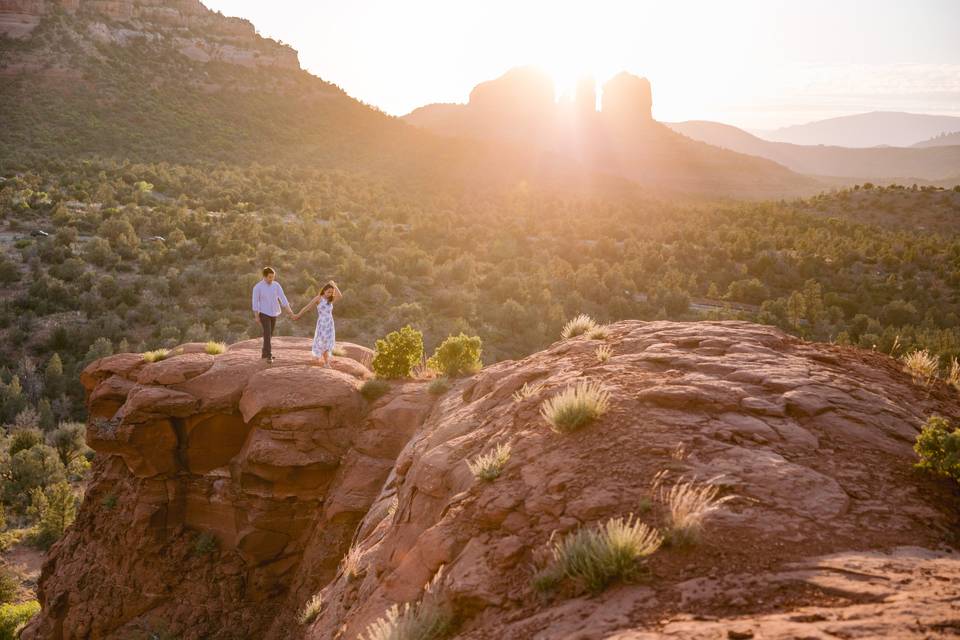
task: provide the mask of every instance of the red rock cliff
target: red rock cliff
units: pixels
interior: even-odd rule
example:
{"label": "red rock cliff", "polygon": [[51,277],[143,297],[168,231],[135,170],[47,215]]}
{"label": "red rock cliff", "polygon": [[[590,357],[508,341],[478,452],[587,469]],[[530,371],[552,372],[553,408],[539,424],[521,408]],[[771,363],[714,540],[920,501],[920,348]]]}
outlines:
{"label": "red rock cliff", "polygon": [[[75,28],[80,40],[123,45],[135,38],[167,39],[184,55],[202,62],[213,60],[253,67],[275,67],[299,70],[298,53],[290,47],[260,36],[248,20],[226,16],[208,9],[198,0],[0,0],[0,34],[15,38],[28,38],[44,17],[62,9],[70,16],[69,21]],[[16,68],[16,64],[0,64],[0,68]]]}
{"label": "red rock cliff", "polygon": [[[941,628],[960,592],[960,561],[955,551],[959,499],[955,487],[914,471],[911,446],[922,422],[931,412],[960,419],[956,392],[944,386],[916,386],[895,361],[878,353],[800,341],[770,327],[735,321],[690,323],[625,321],[610,325],[611,358],[601,363],[594,353],[600,342],[582,337],[561,342],[526,359],[495,364],[434,399],[420,382],[396,383],[386,396],[369,405],[356,390],[365,376],[362,348],[350,345],[331,371],[310,366],[306,341],[282,338],[278,364],[261,364],[256,342],[240,343],[218,357],[192,351],[152,365],[131,354],[95,362],[83,375],[90,394],[89,442],[100,454],[78,520],[51,552],[39,583],[43,610],[24,638],[125,638],[160,630],[184,638],[354,638],[392,604],[415,600],[442,565],[439,592],[460,617],[459,638],[536,638],[909,637]],[[666,507],[651,499],[650,480],[663,469],[671,477],[715,478],[735,498],[709,520],[704,540],[694,547],[662,549],[652,556],[642,582],[614,587],[595,597],[539,597],[531,587],[532,567],[550,536],[631,512],[660,527]],[[611,409],[597,422],[570,435],[551,432],[538,412],[542,400],[580,380],[597,381],[612,393]],[[512,444],[512,454],[501,476],[489,484],[474,480],[465,462],[500,441]],[[324,602],[315,621],[299,626],[296,613],[317,593]],[[523,400],[512,396],[526,382],[543,386]],[[352,570],[338,567],[351,546]],[[217,542],[212,551],[200,534],[212,534]]]}

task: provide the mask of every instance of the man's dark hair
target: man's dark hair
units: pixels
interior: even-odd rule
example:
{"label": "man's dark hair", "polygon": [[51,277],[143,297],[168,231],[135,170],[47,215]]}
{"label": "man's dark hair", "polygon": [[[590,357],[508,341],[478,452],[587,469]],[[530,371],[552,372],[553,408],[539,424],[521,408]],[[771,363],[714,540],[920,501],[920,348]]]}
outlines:
{"label": "man's dark hair", "polygon": [[267,266],[262,269],[262,275],[265,277],[271,274],[275,274],[275,273],[274,269],[268,266]]}

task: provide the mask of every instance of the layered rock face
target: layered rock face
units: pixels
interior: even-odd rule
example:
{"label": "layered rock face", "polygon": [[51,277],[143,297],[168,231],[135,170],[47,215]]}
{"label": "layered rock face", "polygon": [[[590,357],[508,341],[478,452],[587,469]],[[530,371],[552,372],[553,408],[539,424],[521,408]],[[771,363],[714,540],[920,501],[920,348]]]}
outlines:
{"label": "layered rock face", "polygon": [[209,10],[197,0],[0,0],[0,33],[15,38],[28,38],[44,17],[61,8],[73,17],[84,19],[85,36],[99,42],[123,45],[137,38],[155,39],[168,38],[183,55],[202,62],[216,60],[251,67],[272,67],[299,69],[297,53],[292,48],[259,36],[250,22],[241,18],[227,17]]}
{"label": "layered rock face", "polygon": [[[367,373],[359,346],[328,370],[310,367],[307,342],[284,338],[279,364],[261,364],[255,342],[243,343],[216,357],[191,352],[148,366],[132,355],[113,356],[92,365],[85,374],[91,409],[90,444],[101,453],[78,520],[53,550],[40,579],[41,612],[24,638],[134,637],[134,631],[164,629],[180,638],[354,638],[395,603],[414,602],[437,573],[436,591],[458,618],[457,638],[522,638],[923,637],[955,619],[952,603],[960,596],[960,556],[955,552],[959,498],[956,486],[914,471],[912,444],[924,419],[933,413],[960,420],[956,391],[942,384],[921,388],[888,356],[856,349],[803,342],[770,327],[735,321],[689,323],[622,321],[609,326],[610,359],[596,357],[597,340],[575,337],[519,361],[496,363],[435,399],[420,381],[394,385],[386,396],[368,405],[355,389]],[[732,499],[709,520],[699,545],[663,548],[650,557],[644,578],[589,597],[567,590],[544,598],[530,584],[551,537],[632,513],[656,528],[667,522],[667,507],[650,487],[655,475],[665,471],[668,486],[685,478],[718,484]],[[610,407],[599,420],[571,434],[554,433],[539,414],[543,400],[583,380],[598,383],[611,393]],[[465,462],[502,442],[513,449],[501,476],[489,483],[475,480]],[[297,612],[318,593],[323,603],[315,620],[298,625]],[[196,540],[203,533],[215,535],[217,549],[200,554]]]}
{"label": "layered rock face", "polygon": [[[130,637],[135,632],[159,631],[175,620],[185,637],[199,638],[218,628],[230,629],[226,637],[254,637],[271,619],[316,526],[326,534],[330,561],[314,560],[313,571],[331,577],[355,526],[379,491],[397,456],[431,404],[422,385],[398,385],[374,408],[368,407],[356,388],[370,373],[356,359],[336,357],[330,370],[314,366],[307,340],[278,338],[274,348],[280,362],[270,366],[259,358],[259,341],[239,343],[217,357],[203,353],[203,345],[183,345],[181,354],[149,365],[137,354],[122,354],[96,362],[82,376],[89,395],[88,444],[101,454],[75,528],[52,552],[43,574],[43,597],[51,613],[29,632],[36,638]],[[353,358],[361,358],[368,349],[340,344]],[[203,544],[216,547],[200,553]]]}
{"label": "layered rock face", "polygon": [[0,34],[15,38],[20,38],[30,34],[38,24],[46,9],[46,0],[0,0]]}

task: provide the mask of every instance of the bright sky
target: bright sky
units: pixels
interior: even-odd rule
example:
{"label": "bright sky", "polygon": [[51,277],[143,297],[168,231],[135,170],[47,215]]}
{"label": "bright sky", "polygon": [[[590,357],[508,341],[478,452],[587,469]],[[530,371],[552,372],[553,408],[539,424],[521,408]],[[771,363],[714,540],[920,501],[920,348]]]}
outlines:
{"label": "bright sky", "polygon": [[665,121],[707,118],[757,130],[871,110],[897,110],[960,116],[960,0],[657,0],[488,0],[467,2],[456,0],[202,0],[209,8],[250,19],[261,33],[294,46],[305,69],[342,87],[352,96],[398,116],[431,102],[465,102],[472,87],[520,64],[539,64],[554,74],[561,91],[571,86],[578,73],[591,72],[601,82],[622,69],[650,78],[653,89],[655,118]]}

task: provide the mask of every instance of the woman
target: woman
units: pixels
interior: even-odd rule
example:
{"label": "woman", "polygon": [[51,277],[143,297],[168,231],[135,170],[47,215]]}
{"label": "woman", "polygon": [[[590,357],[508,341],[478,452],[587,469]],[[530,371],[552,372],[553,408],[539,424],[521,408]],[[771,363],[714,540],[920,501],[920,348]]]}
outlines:
{"label": "woman", "polygon": [[312,348],[312,353],[317,359],[317,364],[329,368],[329,357],[335,346],[335,327],[332,312],[334,303],[342,298],[342,294],[334,281],[332,280],[323,286],[319,294],[292,317],[296,321],[309,307],[316,305],[318,316]]}

